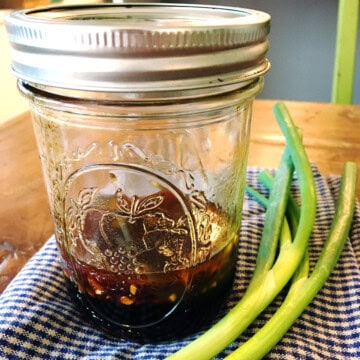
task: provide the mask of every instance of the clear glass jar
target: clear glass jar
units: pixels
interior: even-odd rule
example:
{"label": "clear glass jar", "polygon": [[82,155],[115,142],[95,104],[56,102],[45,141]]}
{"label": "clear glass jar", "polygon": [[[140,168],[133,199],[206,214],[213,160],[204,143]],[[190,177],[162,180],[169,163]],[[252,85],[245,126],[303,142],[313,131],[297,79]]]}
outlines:
{"label": "clear glass jar", "polygon": [[[29,98],[34,125],[55,227],[55,234],[70,291],[81,307],[96,323],[112,334],[141,341],[156,341],[182,336],[211,320],[231,289],[236,265],[249,140],[252,103],[263,84],[262,74],[268,69],[268,63],[264,57],[244,70],[244,59],[239,71],[229,70],[228,60],[221,58],[216,69],[209,65],[207,74],[193,72],[193,78],[186,67],[173,77],[164,63],[164,48],[154,56],[153,61],[162,63],[155,72],[136,69],[145,74],[141,89],[129,72],[116,81],[96,72],[71,75],[71,63],[62,77],[40,67],[42,75],[26,73],[18,66],[19,89]],[[202,39],[184,56],[195,62],[235,48],[222,43],[221,49],[204,50]],[[176,17],[174,28],[178,32],[180,19],[190,11],[188,7],[154,5],[155,9]],[[157,11],[149,11],[152,7],[143,4],[132,7],[143,18],[164,21]],[[98,21],[127,7],[90,6],[91,15],[96,8]],[[200,7],[197,17],[207,9],[206,21],[214,20],[208,15],[220,11],[220,19],[225,20],[224,11]],[[75,18],[84,20],[89,12],[89,7],[81,7]],[[166,39],[168,63],[176,55]],[[125,63],[134,54],[126,47]],[[73,9],[62,8],[61,13],[72,14]],[[32,21],[41,16],[35,9]],[[54,12],[51,8],[43,11],[48,16]],[[140,53],[151,52],[147,46]],[[189,27],[197,28],[192,19]],[[113,71],[115,78],[122,69]],[[139,19],[130,25],[136,28]],[[266,43],[260,52],[266,53]],[[43,57],[48,57],[48,51],[43,51]],[[56,59],[60,54],[50,54]],[[253,47],[253,40],[246,46]],[[98,62],[104,65],[104,58]]]}

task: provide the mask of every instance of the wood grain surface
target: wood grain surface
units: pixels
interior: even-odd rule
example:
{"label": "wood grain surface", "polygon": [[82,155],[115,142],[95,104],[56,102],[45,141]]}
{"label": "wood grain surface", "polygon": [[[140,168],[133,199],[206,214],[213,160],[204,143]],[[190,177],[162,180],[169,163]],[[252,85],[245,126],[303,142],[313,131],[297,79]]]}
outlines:
{"label": "wood grain surface", "polygon": [[[6,121],[0,125],[0,237],[0,292],[4,290],[7,285],[25,263],[44,243],[53,234],[53,227],[49,211],[41,169],[31,122],[30,114],[27,112],[17,117]],[[360,165],[360,105],[339,105],[324,103],[292,102],[286,102],[297,126],[302,130],[305,147],[311,161],[317,164],[322,174],[340,174],[344,162],[348,160],[355,161]],[[254,165],[271,168],[276,168],[284,147],[285,142],[272,113],[273,100],[256,100],[254,106],[250,150],[249,165]],[[360,180],[357,194],[360,199]]]}

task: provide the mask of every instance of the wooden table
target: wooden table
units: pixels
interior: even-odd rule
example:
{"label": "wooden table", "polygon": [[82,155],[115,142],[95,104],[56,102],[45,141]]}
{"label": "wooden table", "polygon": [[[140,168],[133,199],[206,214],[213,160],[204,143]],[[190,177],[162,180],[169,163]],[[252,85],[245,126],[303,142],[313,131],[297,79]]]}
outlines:
{"label": "wooden table", "polygon": [[[50,217],[43,180],[29,113],[27,112],[19,116],[0,124],[0,235],[0,293],[25,263],[53,233],[53,227]],[[317,164],[323,174],[340,174],[343,163],[348,160],[354,161],[360,165],[360,105],[337,105],[324,103],[286,102],[289,109],[298,127],[302,129],[304,141],[310,160]],[[249,164],[264,167],[276,168],[284,146],[284,139],[272,114],[272,107],[275,101],[265,100],[256,100],[254,106]],[[360,182],[359,180],[357,194],[360,199]]]}

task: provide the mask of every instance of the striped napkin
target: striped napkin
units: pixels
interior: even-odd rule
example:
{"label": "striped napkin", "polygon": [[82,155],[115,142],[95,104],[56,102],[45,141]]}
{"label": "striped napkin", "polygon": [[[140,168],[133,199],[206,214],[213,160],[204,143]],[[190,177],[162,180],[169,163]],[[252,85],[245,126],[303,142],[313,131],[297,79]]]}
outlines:
{"label": "striped napkin", "polygon": [[[76,307],[68,296],[58,257],[55,241],[53,237],[30,260],[0,296],[0,359],[125,359],[158,360],[163,359],[195,338],[196,334],[181,340],[166,343],[141,345],[133,342],[111,338],[80,318]],[[360,360],[360,208],[358,203],[350,235],[340,259],[327,283],[278,345],[267,355],[265,359],[332,359]],[[245,200],[236,278],[232,293],[222,311],[224,313],[238,301],[246,288],[254,267],[257,248],[261,235],[264,218],[264,209],[252,199],[246,196]],[[335,176],[322,176],[314,166],[318,198],[317,220],[311,240],[311,261],[314,263],[328,232],[333,215],[340,179]],[[252,325],[240,338],[214,359],[221,359],[259,329],[280,303],[282,298],[281,294],[274,302]],[[263,192],[264,188],[257,182],[258,168],[249,168],[247,174],[247,183]],[[298,183],[295,175],[292,187],[294,197],[299,197]]]}

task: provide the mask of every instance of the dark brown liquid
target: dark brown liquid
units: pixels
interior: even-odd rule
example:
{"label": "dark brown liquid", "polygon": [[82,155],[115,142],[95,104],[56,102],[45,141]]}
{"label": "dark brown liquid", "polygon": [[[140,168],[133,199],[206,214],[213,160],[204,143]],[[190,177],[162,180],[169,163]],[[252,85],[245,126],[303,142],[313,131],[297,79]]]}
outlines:
{"label": "dark brown liquid", "polygon": [[[209,323],[218,311],[232,286],[237,254],[237,238],[225,225],[212,204],[208,204],[197,217],[201,231],[197,246],[198,257],[193,266],[188,259],[191,257],[190,224],[183,216],[184,212],[172,194],[164,190],[151,197],[151,205],[156,204],[156,199],[164,196],[154,212],[149,212],[142,216],[127,215],[128,209],[136,209],[135,205],[145,200],[140,198],[127,198],[120,192],[122,209],[107,201],[108,207],[104,213],[99,207],[100,201],[89,206],[83,212],[83,242],[78,244],[76,250],[82,253],[85,239],[93,247],[87,251],[101,251],[98,256],[88,258],[86,262],[81,261],[81,256],[70,257],[63,248],[64,271],[68,278],[71,292],[80,306],[85,317],[91,319],[95,325],[104,329],[113,336],[129,338],[140,342],[159,341],[182,337]],[[107,263],[102,268],[90,262],[105,256]],[[136,250],[126,249],[127,244],[134,244]],[[133,206],[125,206],[132,202]]]}
{"label": "dark brown liquid", "polygon": [[181,337],[193,332],[210,323],[225,300],[232,286],[233,280],[236,252],[236,246],[231,243],[230,245],[208,261],[186,270],[150,275],[119,276],[111,273],[104,273],[87,265],[78,264],[76,271],[80,274],[80,283],[76,285],[71,283],[70,288],[72,294],[76,299],[86,317],[92,319],[96,326],[100,326],[112,335],[129,338],[141,342],[168,340]]}

